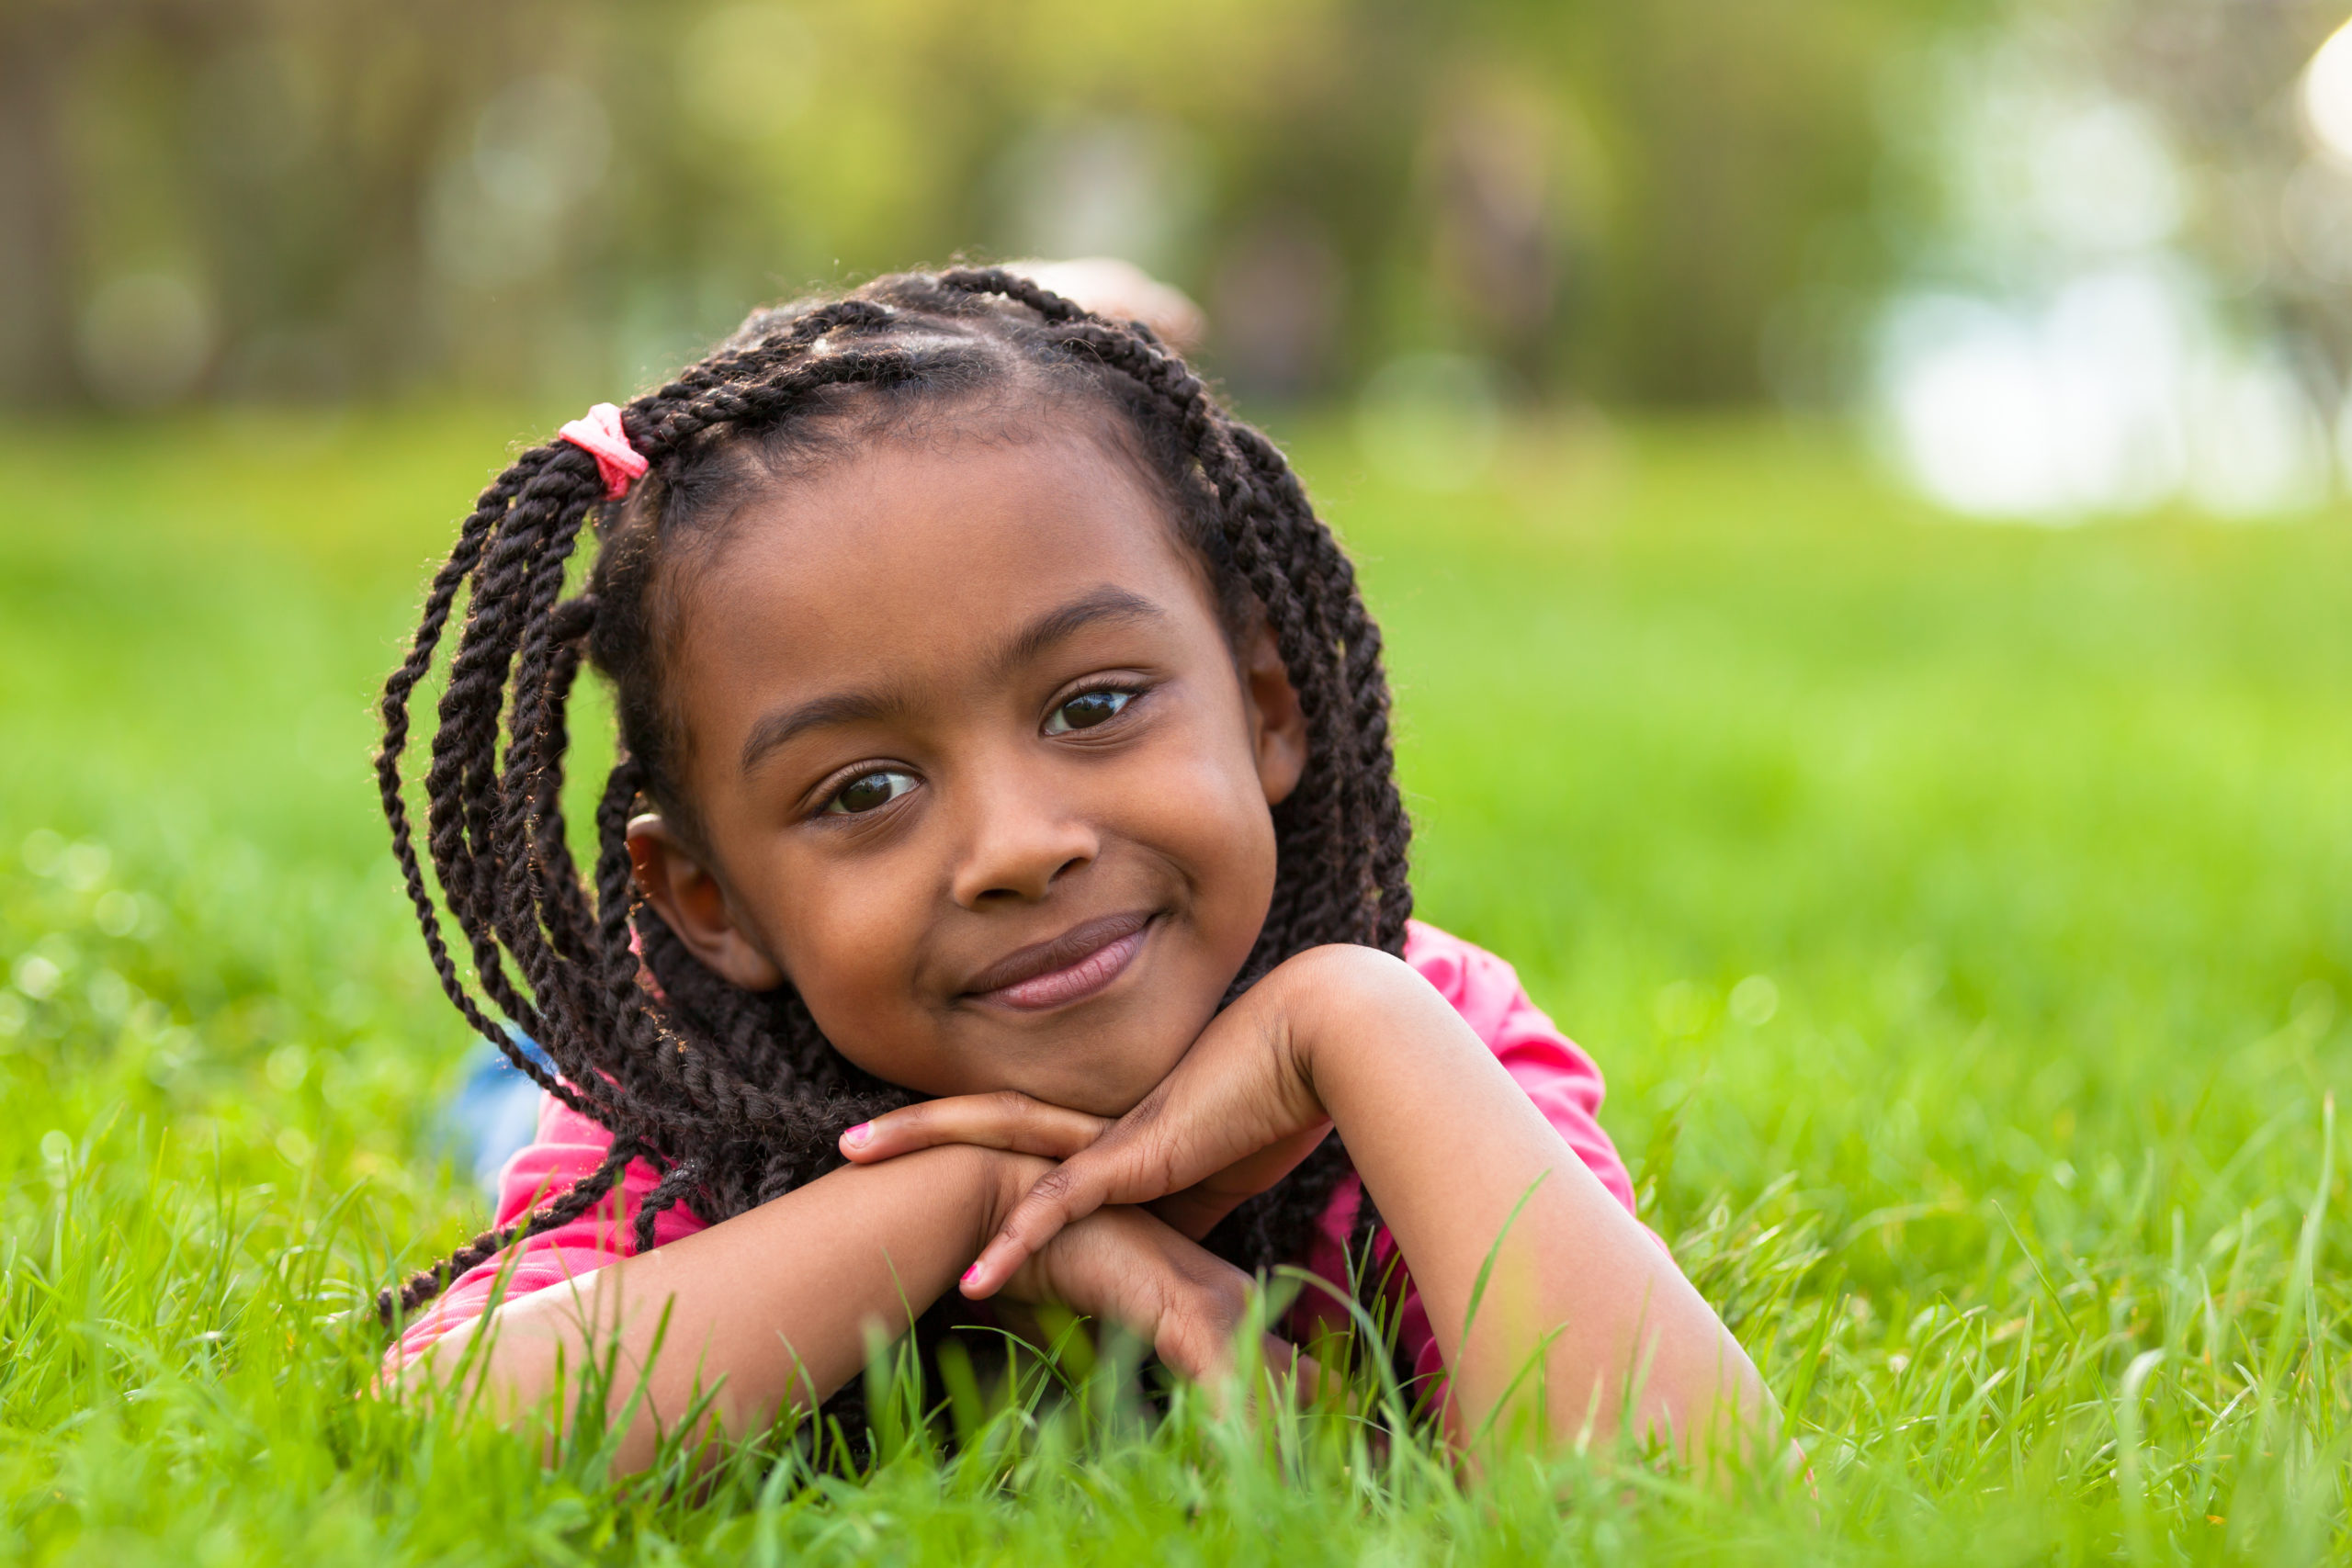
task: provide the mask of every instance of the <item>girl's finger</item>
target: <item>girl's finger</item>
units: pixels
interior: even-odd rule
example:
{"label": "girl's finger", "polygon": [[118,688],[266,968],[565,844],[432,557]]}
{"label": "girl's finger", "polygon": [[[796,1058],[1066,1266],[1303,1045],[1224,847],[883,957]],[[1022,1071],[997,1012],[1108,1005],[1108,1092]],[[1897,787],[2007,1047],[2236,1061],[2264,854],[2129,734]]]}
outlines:
{"label": "girl's finger", "polygon": [[1137,1203],[1167,1194],[1172,1182],[1189,1185],[1220,1163],[1214,1156],[1204,1161],[1202,1150],[1171,1145],[1161,1117],[1170,1095],[1165,1083],[1094,1142],[1042,1176],[1011,1211],[1001,1228],[960,1281],[962,1292],[972,1300],[985,1298],[1065,1228],[1110,1203]]}
{"label": "girl's finger", "polygon": [[1013,1208],[998,1234],[958,1282],[963,1294],[975,1301],[989,1296],[1067,1226],[1089,1215],[1102,1205],[1109,1174],[1101,1160],[1090,1160],[1082,1155],[1047,1172]]}
{"label": "girl's finger", "polygon": [[843,1133],[839,1144],[842,1153],[854,1163],[870,1164],[924,1148],[951,1144],[963,1144],[1063,1160],[1091,1145],[1110,1123],[1106,1119],[1044,1102],[1012,1090],[998,1093],[950,1097],[903,1107]]}
{"label": "girl's finger", "polygon": [[1044,1175],[1019,1201],[959,1284],[971,1299],[986,1298],[1063,1228],[1107,1203],[1138,1204],[1182,1190],[1236,1162],[1286,1141],[1302,1140],[1281,1156],[1292,1165],[1306,1156],[1329,1122],[1310,1095],[1294,1104],[1303,1092],[1295,1077],[1281,1070],[1288,1059],[1273,1039],[1258,1031],[1223,1032],[1214,1022],[1166,1079],[1095,1140]]}

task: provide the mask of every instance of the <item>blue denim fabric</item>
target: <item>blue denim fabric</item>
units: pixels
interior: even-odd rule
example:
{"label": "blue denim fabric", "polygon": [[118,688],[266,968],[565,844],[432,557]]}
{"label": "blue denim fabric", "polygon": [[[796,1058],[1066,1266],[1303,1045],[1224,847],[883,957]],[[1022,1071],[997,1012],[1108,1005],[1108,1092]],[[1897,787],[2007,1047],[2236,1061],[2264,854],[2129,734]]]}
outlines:
{"label": "blue denim fabric", "polygon": [[[468,1058],[466,1078],[442,1117],[445,1136],[459,1160],[468,1166],[478,1186],[495,1198],[499,1172],[509,1158],[534,1140],[542,1090],[488,1041],[477,1041]],[[553,1063],[535,1042],[518,1031],[509,1031],[518,1048],[529,1058],[553,1072]]]}

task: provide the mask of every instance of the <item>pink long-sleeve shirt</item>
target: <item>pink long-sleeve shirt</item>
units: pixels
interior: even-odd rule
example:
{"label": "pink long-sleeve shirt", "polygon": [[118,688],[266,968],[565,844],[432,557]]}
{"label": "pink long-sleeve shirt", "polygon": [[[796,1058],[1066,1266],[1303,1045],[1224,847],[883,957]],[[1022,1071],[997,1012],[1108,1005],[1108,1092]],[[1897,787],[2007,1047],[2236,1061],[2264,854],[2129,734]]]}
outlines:
{"label": "pink long-sleeve shirt", "polygon": [[[1635,1208],[1631,1180],[1611,1142],[1596,1119],[1605,1085],[1595,1063],[1532,1003],[1509,964],[1472,944],[1418,920],[1409,925],[1405,959],[1453,1006],[1576,1154],[1629,1213]],[[511,1300],[581,1276],[634,1253],[634,1216],[658,1176],[639,1160],[628,1166],[614,1197],[571,1223],[528,1238],[518,1256],[496,1258],[459,1276],[404,1332],[388,1359],[398,1366],[482,1317],[504,1275],[503,1299]],[[610,1147],[611,1134],[548,1097],[543,1097],[536,1140],[514,1156],[502,1171],[495,1224],[510,1225],[539,1202],[594,1171]],[[1344,1290],[1348,1280],[1347,1250],[1362,1199],[1361,1182],[1350,1176],[1335,1191],[1318,1224],[1304,1267]],[[1398,1269],[1395,1315],[1399,1360],[1417,1381],[1442,1373],[1443,1361],[1418,1292]],[[1317,1291],[1303,1292],[1288,1326],[1301,1339],[1344,1316],[1338,1304]],[[673,1206],[654,1221],[657,1247],[706,1227],[683,1206]],[[1373,1237],[1374,1268],[1386,1269],[1395,1255],[1395,1241],[1384,1226]]]}

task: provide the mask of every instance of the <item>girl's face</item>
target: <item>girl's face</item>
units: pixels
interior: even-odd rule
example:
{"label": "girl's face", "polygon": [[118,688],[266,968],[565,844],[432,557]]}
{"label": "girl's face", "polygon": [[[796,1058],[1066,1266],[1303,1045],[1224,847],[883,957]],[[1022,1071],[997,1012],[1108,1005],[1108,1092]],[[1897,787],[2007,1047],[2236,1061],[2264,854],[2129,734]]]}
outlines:
{"label": "girl's face", "polygon": [[688,741],[680,773],[702,819],[698,848],[655,818],[631,825],[639,886],[698,959],[740,987],[796,986],[826,1036],[865,1070],[928,1096],[1010,1089],[1106,1116],[1123,1113],[1158,1083],[1205,1024],[1259,936],[1275,884],[1276,845],[1269,807],[1294,788],[1306,759],[1304,718],[1268,634],[1229,644],[1204,568],[1178,541],[1165,509],[1128,466],[1077,434],[1033,441],[888,442],[766,495],[737,517],[715,556],[688,569],[673,680]]}

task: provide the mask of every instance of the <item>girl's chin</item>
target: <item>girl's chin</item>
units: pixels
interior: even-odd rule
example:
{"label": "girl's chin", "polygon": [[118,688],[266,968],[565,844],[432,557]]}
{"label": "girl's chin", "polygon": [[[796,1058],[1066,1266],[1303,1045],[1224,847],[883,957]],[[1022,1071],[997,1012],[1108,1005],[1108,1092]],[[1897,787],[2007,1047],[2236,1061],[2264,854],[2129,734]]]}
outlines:
{"label": "girl's chin", "polygon": [[1156,1052],[1142,1059],[1128,1056],[1116,1062],[1103,1061],[1072,1070],[1074,1064],[1056,1063],[1052,1071],[1020,1076],[1024,1081],[989,1085],[990,1089],[1012,1088],[1037,1100],[1113,1120],[1131,1111],[1153,1090],[1184,1053],[1181,1047],[1170,1052]]}

